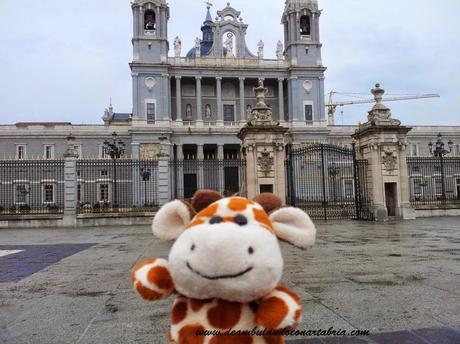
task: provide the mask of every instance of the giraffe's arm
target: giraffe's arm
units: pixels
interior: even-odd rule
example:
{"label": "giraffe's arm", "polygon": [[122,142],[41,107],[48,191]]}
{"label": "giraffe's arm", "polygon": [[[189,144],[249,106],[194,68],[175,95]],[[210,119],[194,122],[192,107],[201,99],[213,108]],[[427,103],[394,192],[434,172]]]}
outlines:
{"label": "giraffe's arm", "polygon": [[288,328],[295,328],[301,320],[302,309],[301,306],[301,300],[298,295],[297,295],[286,287],[279,285],[268,295],[262,299],[262,301],[258,308],[256,318],[257,324],[271,330],[278,330]]}
{"label": "giraffe's arm", "polygon": [[135,289],[142,298],[149,301],[154,301],[164,299],[170,296],[174,291],[174,285],[168,265],[167,261],[163,259],[151,259],[136,265],[131,272],[132,281]]}

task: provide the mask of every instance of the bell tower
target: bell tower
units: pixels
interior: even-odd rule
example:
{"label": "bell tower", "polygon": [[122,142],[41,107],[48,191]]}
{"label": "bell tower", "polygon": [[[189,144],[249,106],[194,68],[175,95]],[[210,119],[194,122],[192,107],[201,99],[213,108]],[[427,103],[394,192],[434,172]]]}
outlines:
{"label": "bell tower", "polygon": [[165,0],[136,0],[132,1],[133,19],[134,26],[133,29],[133,62],[160,63],[167,61],[169,46],[167,38],[168,32],[169,8]]}
{"label": "bell tower", "polygon": [[286,0],[282,21],[284,27],[285,43],[285,58],[291,67],[290,77],[288,81],[288,90],[289,94],[288,105],[289,110],[288,116],[292,126],[307,129],[311,126],[326,127],[324,100],[324,73],[326,69],[322,64],[319,20],[321,12],[318,8],[318,0]]}
{"label": "bell tower", "polygon": [[285,9],[282,18],[282,23],[284,26],[286,57],[294,66],[316,66],[321,65],[321,48],[319,26],[319,20],[321,13],[318,9],[318,0],[286,0]]}

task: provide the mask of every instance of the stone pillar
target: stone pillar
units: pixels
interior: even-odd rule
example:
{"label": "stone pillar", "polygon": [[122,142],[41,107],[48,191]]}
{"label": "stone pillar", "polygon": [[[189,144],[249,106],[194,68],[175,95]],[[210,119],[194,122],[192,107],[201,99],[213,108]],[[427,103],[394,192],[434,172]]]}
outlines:
{"label": "stone pillar", "polygon": [[219,185],[219,189],[218,191],[223,194],[225,186],[225,179],[223,163],[225,157],[224,156],[224,145],[222,144],[218,144],[217,149],[217,158],[219,162],[220,160],[219,167],[218,175]]}
{"label": "stone pillar", "polygon": [[175,77],[176,81],[176,113],[177,121],[182,121],[182,108],[181,89],[181,79],[180,75]]}
{"label": "stone pillar", "polygon": [[244,90],[245,92],[245,79],[244,77],[240,77],[239,80],[239,88],[240,108],[240,121],[246,121],[245,96]]}
{"label": "stone pillar", "polygon": [[284,88],[283,84],[284,80],[283,78],[279,78],[278,81],[278,89],[279,107],[279,119],[280,121],[284,121],[285,116],[284,115]]}
{"label": "stone pillar", "polygon": [[183,167],[182,163],[184,159],[183,149],[183,145],[181,144],[177,144],[176,147],[176,160],[178,161],[178,165],[176,165],[176,174],[177,172],[176,181],[177,185],[176,186],[176,190],[178,190],[177,194],[177,198],[179,199],[183,198],[183,191],[184,186],[183,181]]}
{"label": "stone pillar", "polygon": [[367,122],[359,127],[353,137],[357,142],[360,157],[368,161],[368,182],[374,215],[376,221],[386,221],[390,217],[395,217],[407,220],[415,218],[415,212],[409,202],[409,183],[406,156],[407,133],[412,129],[401,125],[401,121],[391,118],[391,111],[382,102],[384,91],[378,83],[372,91],[376,101],[375,105],[369,113]]}
{"label": "stone pillar", "polygon": [[202,144],[197,144],[197,151],[198,169],[198,173],[197,177],[198,181],[198,189],[200,189],[204,188],[204,168],[203,164],[204,158],[204,145]]}
{"label": "stone pillar", "polygon": [[222,94],[222,77],[216,77],[216,82],[217,102],[217,119],[218,125],[224,126],[223,125],[223,113]]}
{"label": "stone pillar", "polygon": [[169,157],[161,157],[158,161],[158,202],[159,206],[163,206],[171,200],[171,176],[169,164]]}
{"label": "stone pillar", "polygon": [[259,80],[259,87],[255,89],[257,101],[257,105],[253,108],[251,117],[248,122],[241,130],[238,136],[242,141],[242,150],[246,160],[246,182],[247,196],[251,198],[263,192],[272,192],[279,196],[284,203],[286,199],[285,157],[285,135],[288,129],[281,126],[273,120],[271,109],[266,105],[265,100],[266,89],[263,85],[263,81]]}
{"label": "stone pillar", "polygon": [[203,121],[203,116],[202,97],[202,77],[196,77],[196,87],[197,107],[197,121],[200,122],[201,125]]}
{"label": "stone pillar", "polygon": [[64,155],[64,210],[63,225],[66,227],[76,227],[77,203],[77,159],[75,149],[73,145],[70,143]]}

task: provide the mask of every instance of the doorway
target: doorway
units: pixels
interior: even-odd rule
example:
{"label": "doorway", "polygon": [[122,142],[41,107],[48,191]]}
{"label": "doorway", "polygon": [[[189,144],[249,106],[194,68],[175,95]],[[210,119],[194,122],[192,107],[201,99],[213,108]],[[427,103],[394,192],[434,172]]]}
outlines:
{"label": "doorway", "polygon": [[397,183],[385,183],[385,193],[386,205],[389,218],[390,217],[394,217],[396,216],[397,196]]}
{"label": "doorway", "polygon": [[239,179],[239,171],[238,167],[225,167],[224,178],[224,196],[229,197],[240,192]]}
{"label": "doorway", "polygon": [[460,179],[457,179],[457,184],[456,182],[457,186],[457,200],[460,200]]}
{"label": "doorway", "polygon": [[185,199],[192,198],[195,193],[197,190],[197,174],[184,174],[184,197]]}

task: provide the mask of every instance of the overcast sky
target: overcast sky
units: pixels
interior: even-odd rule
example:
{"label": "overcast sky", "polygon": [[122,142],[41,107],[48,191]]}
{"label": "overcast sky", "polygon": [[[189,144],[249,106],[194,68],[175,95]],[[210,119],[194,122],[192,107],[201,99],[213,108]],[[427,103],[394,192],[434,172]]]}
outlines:
{"label": "overcast sky", "polygon": [[[101,123],[101,116],[111,96],[116,112],[132,112],[131,76],[128,64],[132,59],[132,14],[129,0],[84,0],[72,1],[50,0],[0,0],[0,123],[14,123],[20,121],[70,121],[74,123]],[[326,92],[333,90],[342,92],[367,93],[377,81],[391,94],[440,93],[443,98],[389,103],[395,118],[401,119],[404,124],[460,124],[460,27],[458,20],[460,0],[320,0],[323,62],[328,68],[326,75]],[[266,0],[262,1],[232,0],[232,6],[241,11],[244,20],[248,25],[247,44],[254,53],[259,39],[265,40],[265,57],[274,58],[277,40],[283,37],[280,20],[285,0]],[[170,42],[178,34],[182,40],[184,53],[193,46],[194,38],[201,34],[200,27],[205,17],[206,9],[202,0],[169,0],[171,19],[169,25]],[[354,124],[365,121],[369,105],[346,107],[338,111],[337,124]],[[226,0],[215,0],[212,14],[226,6]]]}

